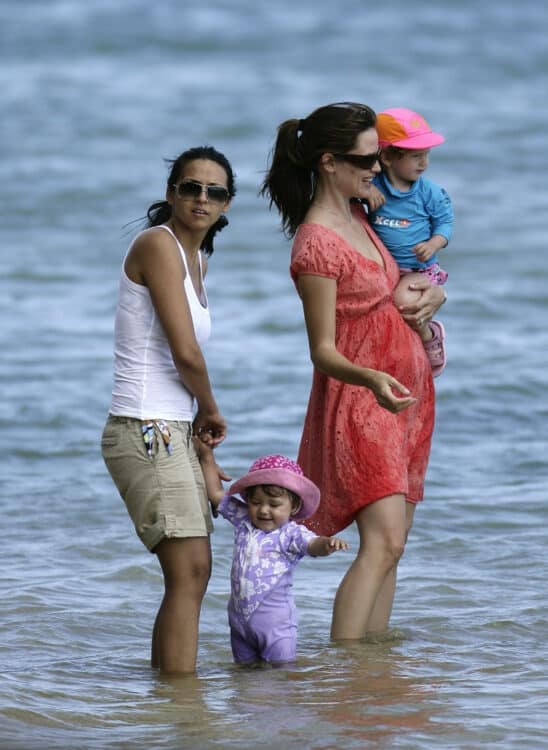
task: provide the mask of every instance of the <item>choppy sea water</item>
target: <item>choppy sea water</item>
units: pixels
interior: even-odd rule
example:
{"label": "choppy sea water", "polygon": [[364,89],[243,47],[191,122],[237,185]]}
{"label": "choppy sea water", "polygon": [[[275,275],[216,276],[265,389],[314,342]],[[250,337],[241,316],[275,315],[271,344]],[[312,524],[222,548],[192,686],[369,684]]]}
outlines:
{"label": "choppy sea water", "polygon": [[[547,607],[546,603],[548,278],[545,256],[547,75],[546,18],[540,3],[489,2],[389,2],[370,8],[359,2],[264,5],[240,0],[199,7],[168,0],[163,3],[6,0],[0,8],[2,111],[0,150],[1,327],[0,504],[3,534],[0,549],[0,749],[7,750],[120,748],[293,748],[548,748]],[[351,555],[301,562],[294,581],[300,617],[299,661],[289,670],[238,670],[232,665],[225,617],[232,531],[221,519],[213,536],[214,572],[203,609],[198,676],[164,679],[148,668],[150,630],[162,591],[156,560],[142,549],[100,459],[99,438],[110,397],[112,328],[120,263],[133,230],[125,226],[163,193],[166,172],[163,161],[191,145],[213,143],[233,161],[240,188],[207,275],[215,331],[206,353],[219,402],[229,422],[229,436],[219,452],[220,463],[236,477],[261,453],[279,451],[295,456],[311,378],[302,314],[287,273],[289,247],[258,191],[278,122],[339,99],[364,101],[374,107],[409,106],[422,112],[447,139],[431,156],[430,176],[447,187],[456,208],[456,232],[442,260],[449,273],[449,301],[440,312],[448,333],[449,366],[437,383],[437,425],[424,505],[420,507],[401,568],[390,641],[336,647],[328,638],[332,597]],[[352,527],[342,535],[357,546]]]}

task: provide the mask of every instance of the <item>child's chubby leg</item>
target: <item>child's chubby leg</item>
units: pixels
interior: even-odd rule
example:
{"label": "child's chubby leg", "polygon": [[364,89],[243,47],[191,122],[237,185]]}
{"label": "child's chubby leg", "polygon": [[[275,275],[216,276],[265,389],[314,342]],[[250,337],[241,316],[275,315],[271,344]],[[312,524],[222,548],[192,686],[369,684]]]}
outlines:
{"label": "child's chubby leg", "polygon": [[235,663],[242,666],[250,666],[265,662],[273,666],[280,666],[286,663],[295,661],[296,656],[297,628],[294,607],[281,611],[276,607],[271,606],[267,599],[267,605],[263,602],[247,621],[240,615],[233,611],[229,613],[231,647]]}
{"label": "child's chubby leg", "polygon": [[236,664],[243,665],[250,665],[255,664],[261,661],[261,657],[254,636],[250,637],[249,629],[242,616],[234,612],[229,611],[230,638],[233,657]]}
{"label": "child's chubby leg", "polygon": [[286,591],[281,590],[270,593],[251,617],[250,623],[257,635],[262,658],[270,664],[279,665],[294,661],[297,656],[297,613],[293,599]]}
{"label": "child's chubby leg", "polygon": [[275,641],[269,645],[268,649],[263,652],[263,657],[265,661],[273,666],[282,666],[296,661],[296,643],[297,637],[295,628],[295,632],[287,634],[287,637],[277,637]]}
{"label": "child's chubby leg", "polygon": [[249,623],[256,635],[262,659],[271,665],[278,666],[295,661],[296,657],[297,637],[297,627],[296,610],[293,600],[285,595],[285,592],[275,592],[265,599],[251,617]]}

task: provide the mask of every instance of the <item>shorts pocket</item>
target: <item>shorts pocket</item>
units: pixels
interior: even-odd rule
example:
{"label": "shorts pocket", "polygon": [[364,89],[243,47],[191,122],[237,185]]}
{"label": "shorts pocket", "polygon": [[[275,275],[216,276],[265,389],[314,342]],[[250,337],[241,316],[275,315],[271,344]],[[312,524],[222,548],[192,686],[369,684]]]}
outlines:
{"label": "shorts pocket", "polygon": [[101,448],[103,452],[108,449],[115,448],[119,444],[120,440],[120,434],[117,426],[109,423],[107,423],[103,431],[101,439]]}

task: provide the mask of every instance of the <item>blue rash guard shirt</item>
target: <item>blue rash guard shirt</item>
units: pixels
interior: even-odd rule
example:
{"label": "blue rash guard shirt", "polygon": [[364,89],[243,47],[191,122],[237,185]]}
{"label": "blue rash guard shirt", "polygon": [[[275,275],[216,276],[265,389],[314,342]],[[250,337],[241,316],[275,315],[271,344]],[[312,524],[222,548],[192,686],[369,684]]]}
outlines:
{"label": "blue rash guard shirt", "polygon": [[371,225],[389,250],[400,268],[422,269],[438,262],[437,255],[432,256],[427,262],[420,262],[413,251],[416,244],[427,240],[434,234],[443,235],[449,243],[452,234],[453,220],[453,211],[450,198],[446,191],[435,183],[421,176],[407,192],[402,192],[391,185],[383,172],[375,176],[373,183],[385,196],[385,204],[369,214]]}

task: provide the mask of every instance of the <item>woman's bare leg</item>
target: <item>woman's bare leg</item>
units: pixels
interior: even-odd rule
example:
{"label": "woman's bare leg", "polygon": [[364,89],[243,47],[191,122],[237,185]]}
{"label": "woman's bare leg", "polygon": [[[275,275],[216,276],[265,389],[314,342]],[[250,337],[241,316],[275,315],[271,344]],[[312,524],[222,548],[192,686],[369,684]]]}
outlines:
{"label": "woman's bare leg", "polygon": [[154,550],[158,557],[164,577],[165,593],[155,621],[152,638],[151,665],[166,673],[180,672],[185,673],[194,672],[196,668],[199,620],[202,600],[205,594],[211,571],[211,553],[209,537],[182,539],[163,539]]}
{"label": "woman's bare leg", "polygon": [[[377,632],[386,629],[391,615],[396,587],[397,575],[397,564],[387,575],[382,585],[367,624],[367,632]],[[415,504],[406,502],[406,541],[413,522],[415,508]]]}
{"label": "woman's bare leg", "polygon": [[[403,552],[406,538],[406,504],[404,495],[392,495],[381,499],[365,507],[357,516],[357,522],[360,539],[360,544],[357,556],[341,582],[335,598],[331,634],[332,639],[361,639],[369,629],[381,630],[387,627],[394,596],[397,564]],[[376,604],[381,591],[383,592],[376,611]],[[374,622],[372,618],[375,611]]]}

